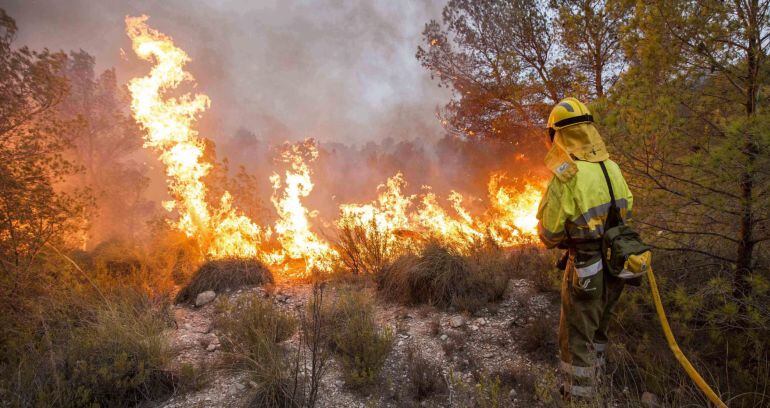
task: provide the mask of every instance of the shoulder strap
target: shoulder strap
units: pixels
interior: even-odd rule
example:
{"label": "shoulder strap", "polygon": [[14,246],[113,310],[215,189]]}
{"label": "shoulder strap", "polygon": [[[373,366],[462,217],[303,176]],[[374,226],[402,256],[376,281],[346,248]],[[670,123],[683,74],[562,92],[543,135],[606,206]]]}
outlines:
{"label": "shoulder strap", "polygon": [[611,204],[613,207],[617,207],[612,185],[610,178],[605,165],[604,161],[600,162],[599,162],[607,185],[609,190],[609,194],[611,199]]}
{"label": "shoulder strap", "polygon": [[605,222],[605,232],[608,228],[617,226],[623,224],[623,220],[621,216],[620,211],[617,205],[610,177],[606,168],[604,161],[599,162],[608,188],[611,201],[611,205],[609,209],[607,218]]}

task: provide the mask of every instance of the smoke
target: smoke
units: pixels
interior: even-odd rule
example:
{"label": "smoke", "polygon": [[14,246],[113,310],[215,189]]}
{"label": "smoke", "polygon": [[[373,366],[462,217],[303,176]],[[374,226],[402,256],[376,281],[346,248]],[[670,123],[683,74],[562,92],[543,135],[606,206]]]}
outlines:
{"label": "smoke", "polygon": [[4,0],[2,7],[17,20],[19,27],[17,42],[38,49],[42,48],[70,50],[82,49],[94,55],[100,70],[116,66],[119,80],[125,82],[133,76],[145,74],[148,66],[132,55],[122,19],[127,15],[148,14],[153,27],[171,36],[194,59],[187,67],[199,82],[198,90],[212,97],[212,107],[201,122],[201,135],[217,141],[241,128],[255,132],[261,138],[294,139],[313,137],[319,140],[360,144],[396,135],[436,139],[442,131],[434,115],[435,109],[447,100],[446,91],[438,88],[414,57],[424,23],[439,16],[443,5],[441,0],[398,2],[325,0],[316,1],[250,0],[225,0],[206,2],[190,2],[185,0],[137,1],[108,0],[96,2],[88,0]]}
{"label": "smoke", "polygon": [[[374,200],[377,186],[401,171],[409,184],[408,193],[419,193],[426,184],[442,197],[452,189],[479,200],[485,197],[489,173],[502,170],[514,177],[528,177],[541,152],[522,156],[519,147],[500,142],[486,143],[459,140],[446,136],[434,112],[449,100],[448,91],[435,83],[414,56],[425,23],[440,16],[445,0],[408,1],[404,2],[321,0],[316,1],[250,0],[223,0],[204,2],[177,0],[154,1],[88,0],[3,0],[3,6],[20,26],[15,44],[57,50],[83,49],[96,57],[98,71],[114,66],[120,83],[147,74],[150,65],[134,56],[123,24],[125,15],[150,15],[149,25],[172,37],[193,59],[186,67],[195,77],[199,86],[193,91],[207,94],[213,103],[198,124],[200,135],[215,142],[217,159],[228,158],[232,174],[241,165],[258,180],[258,194],[269,208],[271,190],[268,176],[282,170],[274,160],[276,147],[286,140],[299,140],[311,137],[319,141],[319,159],[312,165],[315,188],[308,198],[307,207],[319,211],[322,219],[335,219],[339,204]],[[145,151],[153,166],[149,196],[159,202],[166,190],[162,166]]]}

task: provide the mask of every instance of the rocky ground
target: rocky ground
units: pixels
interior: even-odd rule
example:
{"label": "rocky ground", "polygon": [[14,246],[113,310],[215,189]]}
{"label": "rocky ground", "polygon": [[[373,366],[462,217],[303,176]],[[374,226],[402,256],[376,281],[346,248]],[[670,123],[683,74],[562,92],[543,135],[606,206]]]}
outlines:
{"label": "rocky ground", "polygon": [[[518,407],[546,406],[544,402],[552,397],[556,376],[556,355],[555,332],[558,316],[558,299],[555,293],[539,293],[530,281],[519,279],[511,281],[503,301],[479,311],[473,316],[426,306],[411,307],[377,301],[377,317],[381,324],[390,327],[394,334],[393,348],[382,371],[379,383],[367,390],[357,392],[346,387],[338,364],[333,358],[321,384],[319,407],[427,407],[464,406],[463,396],[475,392],[478,379],[486,373],[487,378],[500,378],[499,394],[505,406]],[[178,370],[195,366],[204,378],[197,390],[181,391],[159,406],[165,407],[247,407],[254,384],[243,374],[230,369],[221,363],[222,351],[212,323],[217,312],[216,303],[223,297],[235,297],[253,293],[272,300],[279,308],[290,311],[305,307],[313,291],[310,285],[279,285],[266,291],[262,288],[245,288],[229,294],[216,294],[216,299],[200,299],[199,306],[177,305],[173,309],[176,328],[168,331],[172,347],[178,352],[173,363]],[[444,392],[419,401],[409,390],[411,386],[408,376],[408,352],[411,348],[440,367],[446,387]]]}

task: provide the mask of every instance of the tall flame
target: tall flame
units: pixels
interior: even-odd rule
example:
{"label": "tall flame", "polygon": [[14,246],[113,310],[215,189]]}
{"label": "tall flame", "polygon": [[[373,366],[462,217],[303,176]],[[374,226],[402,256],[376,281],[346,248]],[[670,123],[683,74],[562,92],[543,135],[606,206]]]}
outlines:
{"label": "tall flame", "polygon": [[[279,160],[290,165],[283,178],[275,172],[270,178],[274,192],[271,199],[279,215],[279,219],[275,225],[275,232],[283,248],[283,253],[290,259],[304,259],[306,272],[316,270],[324,272],[331,270],[333,260],[337,255],[327,242],[322,240],[310,230],[310,219],[316,217],[317,213],[309,210],[303,206],[301,199],[309,195],[314,186],[311,180],[311,173],[306,161],[314,161],[318,156],[318,151],[313,140],[309,139],[304,142],[293,144],[284,144]],[[283,259],[282,256],[275,259]]]}
{"label": "tall flame", "polygon": [[[208,205],[207,196],[208,190],[203,180],[213,166],[204,159],[205,142],[194,128],[196,120],[210,105],[210,99],[204,94],[173,96],[167,95],[185,82],[195,84],[191,74],[182,68],[190,59],[184,51],[175,46],[171,38],[147,26],[147,16],[126,18],[127,32],[132,41],[132,48],[138,56],[154,64],[148,76],[131,79],[128,87],[132,97],[131,108],[134,118],[145,128],[145,147],[155,150],[165,167],[171,200],[163,203],[168,212],[176,211],[179,217],[171,224],[197,241],[208,257],[257,257],[274,266],[283,266],[284,276],[294,275],[303,276],[314,270],[329,272],[338,253],[331,245],[312,231],[312,220],[316,218],[316,212],[308,210],[301,201],[313,191],[312,173],[308,164],[318,158],[316,143],[311,139],[297,143],[285,143],[278,158],[287,168],[283,176],[275,173],[270,177],[273,187],[272,201],[278,217],[273,229],[260,227],[233,207],[233,197],[225,190],[217,206]],[[341,227],[351,223],[375,229],[392,240],[430,235],[460,245],[480,238],[489,237],[502,246],[507,247],[533,241],[536,236],[536,214],[541,187],[530,183],[519,183],[521,187],[517,189],[505,183],[503,175],[493,175],[488,184],[488,200],[490,205],[486,212],[475,217],[463,206],[464,196],[453,190],[447,198],[450,211],[439,205],[439,197],[426,185],[422,195],[405,195],[406,181],[400,172],[377,187],[379,194],[377,200],[367,204],[345,204],[340,207],[340,217],[336,225]]]}
{"label": "tall flame", "polygon": [[146,25],[147,16],[126,17],[127,34],[131,37],[133,50],[139,57],[155,63],[148,76],[131,79],[128,86],[132,97],[131,108],[134,118],[146,129],[144,146],[157,150],[161,162],[166,166],[167,182],[172,200],[163,204],[168,211],[176,209],[180,216],[174,224],[179,230],[196,239],[204,252],[213,257],[236,256],[257,256],[262,234],[268,233],[232,208],[232,197],[226,191],[221,198],[219,208],[211,210],[206,201],[207,188],[201,179],[210,171],[212,166],[203,160],[204,144],[193,126],[199,115],[209,107],[210,101],[206,95],[198,94],[193,96],[188,93],[178,97],[170,97],[165,95],[185,81],[194,82],[193,76],[182,68],[190,59],[184,51],[174,45],[172,39]]}

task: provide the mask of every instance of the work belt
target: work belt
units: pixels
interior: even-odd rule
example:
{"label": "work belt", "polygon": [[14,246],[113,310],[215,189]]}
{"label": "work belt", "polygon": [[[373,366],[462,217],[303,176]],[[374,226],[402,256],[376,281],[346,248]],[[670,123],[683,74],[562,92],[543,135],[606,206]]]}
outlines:
{"label": "work belt", "polygon": [[557,269],[562,270],[566,268],[570,254],[575,255],[577,251],[586,252],[602,252],[602,239],[596,239],[594,240],[583,240],[579,241],[575,240],[570,240],[564,244],[563,248],[566,249],[563,255],[557,263],[556,265]]}

